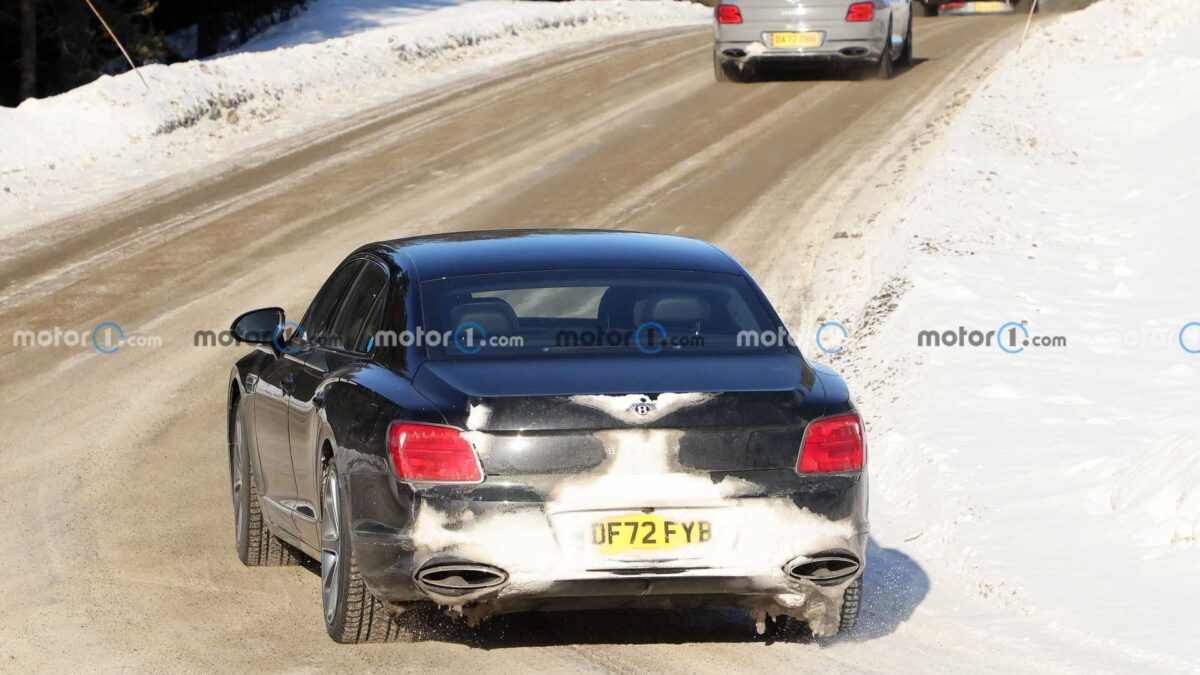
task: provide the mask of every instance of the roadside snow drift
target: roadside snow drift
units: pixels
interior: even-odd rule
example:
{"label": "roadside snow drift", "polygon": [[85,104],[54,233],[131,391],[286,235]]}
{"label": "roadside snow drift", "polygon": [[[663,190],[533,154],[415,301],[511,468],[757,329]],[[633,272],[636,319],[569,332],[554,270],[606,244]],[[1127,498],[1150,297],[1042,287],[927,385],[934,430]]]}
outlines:
{"label": "roadside snow drift", "polygon": [[[871,442],[872,525],[880,546],[899,548],[918,562],[931,578],[931,595],[920,609],[965,618],[997,635],[1031,642],[1078,663],[1173,670],[1200,668],[1195,612],[1200,605],[1200,413],[1200,297],[1195,253],[1200,250],[1200,135],[1200,50],[1191,0],[1105,0],[1079,13],[1036,27],[1022,50],[1005,57],[962,109],[908,194],[864,233],[862,240],[831,240],[821,267],[834,270],[811,285],[824,295],[810,308],[807,326],[832,317],[849,327],[847,350],[831,359],[844,372],[865,411]],[[857,269],[870,279],[859,298],[846,297],[844,273]],[[866,605],[869,615],[873,595],[890,591],[868,581]]]}
{"label": "roadside snow drift", "polygon": [[127,191],[213,165],[228,160],[245,160],[248,149],[298,134],[392,101],[402,106],[406,97],[426,88],[589,40],[634,31],[704,23],[711,11],[695,4],[665,0],[589,0],[567,3],[479,2],[385,3],[375,0],[316,0],[309,11],[264,33],[236,53],[209,60],[143,67],[148,92],[133,72],[106,78],[52,98],[26,101],[14,109],[0,108],[0,236],[110,200]]}

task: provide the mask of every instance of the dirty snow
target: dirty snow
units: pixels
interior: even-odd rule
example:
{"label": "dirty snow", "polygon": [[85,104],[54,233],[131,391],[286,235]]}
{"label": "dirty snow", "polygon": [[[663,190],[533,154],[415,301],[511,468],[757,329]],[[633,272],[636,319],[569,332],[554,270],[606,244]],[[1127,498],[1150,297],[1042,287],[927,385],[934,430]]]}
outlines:
{"label": "dirty snow", "polygon": [[360,119],[353,117],[387,104],[402,106],[418,92],[540,54],[623,33],[709,22],[711,10],[691,3],[666,0],[588,0],[557,4],[493,0],[384,3],[380,0],[314,0],[309,11],[258,36],[235,53],[213,59],[142,68],[149,92],[132,72],[105,78],[55,97],[26,101],[16,108],[0,108],[0,237],[109,201],[164,180],[166,189],[212,176],[234,163],[252,163],[256,148],[278,152],[280,144],[321,128],[330,134]]}
{"label": "dirty snow", "polygon": [[[960,111],[906,191],[873,223],[842,223],[864,231],[863,238],[829,240],[803,325],[836,319],[849,329],[845,353],[819,356],[846,374],[869,422],[871,442],[872,532],[879,545],[903,551],[928,575],[930,590],[913,621],[933,615],[967,623],[1060,656],[1082,668],[1193,671],[1200,667],[1195,611],[1200,605],[1200,413],[1200,352],[1200,292],[1197,282],[1200,144],[1194,125],[1200,114],[1200,44],[1191,0],[1105,0],[1084,11],[1036,27],[1022,51],[1006,56],[974,94],[955,97]],[[918,347],[920,331],[996,330],[1001,329],[1005,346]],[[886,584],[887,572],[868,572],[866,611],[900,589]],[[1025,332],[1066,338],[1065,346],[1024,347]],[[846,270],[855,270],[867,280],[859,290],[847,290]],[[1019,340],[1007,343],[1007,330],[1016,328]]]}

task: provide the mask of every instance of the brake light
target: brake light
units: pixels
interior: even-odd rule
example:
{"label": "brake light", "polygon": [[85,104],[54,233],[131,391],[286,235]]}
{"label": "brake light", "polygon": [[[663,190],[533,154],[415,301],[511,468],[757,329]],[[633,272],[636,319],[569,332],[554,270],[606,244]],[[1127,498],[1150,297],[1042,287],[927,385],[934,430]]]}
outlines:
{"label": "brake light", "polygon": [[739,8],[735,5],[722,4],[717,6],[717,17],[718,23],[725,24],[741,24],[743,21]]}
{"label": "brake light", "polygon": [[846,18],[846,22],[863,22],[872,21],[874,18],[875,7],[873,2],[857,2],[850,5]]}
{"label": "brake light", "polygon": [[389,429],[389,450],[396,476],[403,480],[418,482],[479,482],[482,478],[480,466],[472,446],[459,430],[447,427],[408,423],[393,423]]}
{"label": "brake light", "polygon": [[859,470],[863,467],[865,442],[861,419],[855,414],[848,414],[817,420],[811,423],[805,433],[797,468],[798,472],[807,474]]}

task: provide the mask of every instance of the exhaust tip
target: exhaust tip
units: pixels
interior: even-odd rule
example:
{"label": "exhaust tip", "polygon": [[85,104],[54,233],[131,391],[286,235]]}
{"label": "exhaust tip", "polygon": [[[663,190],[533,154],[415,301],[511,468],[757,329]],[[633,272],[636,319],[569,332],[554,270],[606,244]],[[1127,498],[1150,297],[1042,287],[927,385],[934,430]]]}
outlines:
{"label": "exhaust tip", "polygon": [[837,585],[856,576],[861,569],[861,562],[852,552],[839,549],[798,557],[784,566],[784,570],[792,579],[810,582],[820,586]]}
{"label": "exhaust tip", "polygon": [[425,589],[444,594],[460,594],[503,585],[509,577],[506,572],[498,568],[487,565],[471,563],[440,563],[424,567],[416,573],[415,578],[418,584]]}
{"label": "exhaust tip", "polygon": [[725,56],[731,58],[741,58],[746,56],[747,52],[742,49],[726,49],[721,53]]}
{"label": "exhaust tip", "polygon": [[867,55],[868,51],[865,47],[847,47],[840,50],[840,53],[846,56],[852,56],[854,57]]}

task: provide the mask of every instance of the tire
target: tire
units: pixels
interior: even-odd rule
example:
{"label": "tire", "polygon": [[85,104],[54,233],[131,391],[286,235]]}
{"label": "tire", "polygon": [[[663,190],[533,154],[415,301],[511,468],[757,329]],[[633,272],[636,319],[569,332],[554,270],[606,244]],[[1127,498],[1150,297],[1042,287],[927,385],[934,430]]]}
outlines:
{"label": "tire", "polygon": [[784,615],[776,617],[766,617],[766,630],[763,636],[768,642],[783,642],[788,641],[794,638],[800,626],[801,622]]}
{"label": "tire", "polygon": [[892,51],[891,36],[893,25],[889,19],[885,42],[885,46],[876,65],[876,78],[880,80],[891,80],[895,72]]}
{"label": "tire", "polygon": [[839,634],[850,631],[856,626],[861,608],[863,593],[863,578],[861,575],[848,586],[844,592],[839,627]]}
{"label": "tire", "polygon": [[727,68],[727,64],[718,54],[714,49],[713,56],[713,62],[714,78],[717,83],[729,83],[731,80]]}
{"label": "tire", "polygon": [[[810,636],[811,632],[803,622],[786,616],[766,617],[766,630],[763,637],[770,642],[782,642]],[[861,607],[863,590],[863,577],[859,576],[845,590],[839,619],[838,636],[853,629],[857,623]]]}
{"label": "tire", "polygon": [[301,559],[298,551],[270,533],[260,505],[256,477],[254,473],[246,440],[243,407],[238,400],[232,413],[229,447],[231,493],[233,505],[235,545],[239,559],[245,566],[287,566],[300,564]]}
{"label": "tire", "polygon": [[401,635],[400,626],[395,617],[383,604],[371,594],[359,572],[349,532],[349,522],[342,489],[333,460],[323,470],[322,485],[322,511],[320,524],[321,544],[321,585],[322,607],[327,632],[334,641],[345,644],[396,641]]}
{"label": "tire", "polygon": [[900,56],[896,63],[896,67],[903,69],[911,68],[913,64],[913,19],[911,13],[910,14],[906,31],[904,46]]}
{"label": "tire", "polygon": [[924,2],[922,4],[925,16],[938,16],[940,12],[940,0],[932,3]]}

